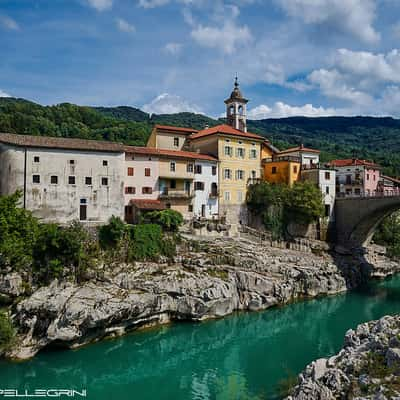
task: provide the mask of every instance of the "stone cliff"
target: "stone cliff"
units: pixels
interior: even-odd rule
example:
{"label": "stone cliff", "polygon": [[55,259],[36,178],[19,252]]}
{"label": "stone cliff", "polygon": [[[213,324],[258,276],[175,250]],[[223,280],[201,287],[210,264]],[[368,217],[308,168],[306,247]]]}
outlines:
{"label": "stone cliff", "polygon": [[[333,294],[355,287],[365,278],[372,275],[386,276],[398,271],[399,265],[375,256],[374,262],[378,267],[373,267],[366,256],[357,255],[344,257],[335,256],[322,249],[315,248],[310,253],[270,247],[250,237],[239,239],[220,239],[197,241],[186,239],[173,263],[138,263],[134,265],[105,265],[99,268],[87,282],[79,285],[72,282],[53,282],[48,286],[42,287],[13,307],[12,318],[18,332],[16,344],[6,355],[11,358],[28,359],[44,348],[50,346],[59,346],[74,348],[102,338],[120,335],[130,330],[176,320],[200,321],[205,319],[222,317],[238,310],[262,310],[302,298]],[[13,276],[8,284],[6,279],[0,280],[0,291],[5,295],[19,294],[17,277]]]}

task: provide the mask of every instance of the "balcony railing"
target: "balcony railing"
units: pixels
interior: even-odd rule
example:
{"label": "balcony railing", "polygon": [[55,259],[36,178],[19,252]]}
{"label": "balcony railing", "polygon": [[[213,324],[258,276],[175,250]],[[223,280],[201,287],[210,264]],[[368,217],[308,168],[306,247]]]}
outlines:
{"label": "balcony railing", "polygon": [[301,161],[302,160],[298,157],[294,156],[279,156],[275,157],[269,158],[265,158],[262,160],[264,163],[281,162],[295,162],[300,163]]}
{"label": "balcony railing", "polygon": [[160,199],[189,199],[193,197],[194,195],[192,191],[179,190],[175,189],[165,189],[161,191],[159,195]]}

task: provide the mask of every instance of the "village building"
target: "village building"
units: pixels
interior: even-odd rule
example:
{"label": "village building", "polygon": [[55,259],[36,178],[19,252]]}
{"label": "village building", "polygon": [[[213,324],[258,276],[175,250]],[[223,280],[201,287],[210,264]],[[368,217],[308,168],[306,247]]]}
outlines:
{"label": "village building", "polygon": [[159,158],[154,150],[144,147],[124,146],[125,156],[125,164],[124,168],[125,172],[124,181],[124,207],[125,221],[131,223],[136,223],[140,221],[140,217],[144,212],[160,210],[165,208],[164,204],[159,199]]}
{"label": "village building", "polygon": [[350,159],[334,160],[329,162],[329,165],[335,168],[336,172],[336,190],[339,195],[357,195],[355,196],[363,195],[367,196],[376,194],[378,189],[378,184],[380,180],[381,171],[381,167],[373,162],[354,158]]}
{"label": "village building", "polygon": [[378,183],[377,192],[383,195],[400,195],[400,180],[395,178],[384,175],[381,175],[381,179]]}
{"label": "village building", "polygon": [[157,123],[154,127],[150,135],[146,146],[152,148],[171,150],[185,150],[184,147],[187,143],[186,138],[198,131],[194,129],[163,125],[158,125]]}
{"label": "village building", "polygon": [[7,195],[14,194],[18,189],[22,194],[21,205],[25,208],[32,211],[33,215],[46,222],[68,223],[74,220],[93,223],[104,223],[113,215],[123,218],[124,202],[123,190],[124,186],[124,147],[116,143],[88,140],[7,134],[0,134],[0,195]]}

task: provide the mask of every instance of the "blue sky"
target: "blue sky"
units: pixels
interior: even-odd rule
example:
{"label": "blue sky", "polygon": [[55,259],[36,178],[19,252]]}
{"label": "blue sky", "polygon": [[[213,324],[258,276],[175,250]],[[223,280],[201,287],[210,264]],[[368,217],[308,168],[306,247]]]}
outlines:
{"label": "blue sky", "polygon": [[44,104],[70,102],[85,105],[132,105],[155,113],[187,111],[195,111],[218,117],[224,112],[224,100],[231,91],[235,74],[239,76],[242,91],[249,100],[249,118],[284,117],[294,115],[385,115],[400,116],[400,29],[400,0],[92,0],[0,0],[0,96],[22,97]]}

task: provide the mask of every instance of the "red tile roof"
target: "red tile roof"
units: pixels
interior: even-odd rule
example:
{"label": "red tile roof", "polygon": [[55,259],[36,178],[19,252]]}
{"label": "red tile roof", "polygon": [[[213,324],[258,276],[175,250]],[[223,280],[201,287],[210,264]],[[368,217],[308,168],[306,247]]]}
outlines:
{"label": "red tile roof", "polygon": [[380,168],[380,165],[377,164],[373,162],[365,160],[353,159],[343,159],[339,160],[332,160],[327,164],[336,167],[357,166],[365,166],[375,168]]}
{"label": "red tile roof", "polygon": [[156,124],[154,127],[155,129],[160,130],[166,131],[179,132],[188,134],[192,134],[198,132],[196,129],[180,127],[173,126],[163,125]]}
{"label": "red tile roof", "polygon": [[58,148],[60,149],[94,151],[115,152],[123,152],[123,145],[118,143],[102,141],[81,139],[56,137],[23,135],[4,133],[0,133],[0,143],[8,144],[20,147]]}
{"label": "red tile roof", "polygon": [[194,152],[182,151],[161,149],[149,147],[125,146],[123,147],[127,153],[140,154],[150,155],[162,157],[170,157],[177,158],[194,159],[212,161],[217,161],[216,158],[209,155],[202,154]]}
{"label": "red tile roof", "polygon": [[159,200],[141,199],[131,199],[130,203],[139,209],[144,210],[164,210],[165,206]]}
{"label": "red tile roof", "polygon": [[300,146],[295,147],[280,151],[279,154],[289,153],[294,152],[306,152],[315,153],[319,154],[320,152],[319,150],[308,148],[302,145]]}
{"label": "red tile roof", "polygon": [[251,133],[238,130],[226,124],[222,124],[217,126],[199,131],[190,136],[188,139],[193,140],[211,135],[220,133],[221,134],[246,138],[265,141],[265,138],[259,135]]}

